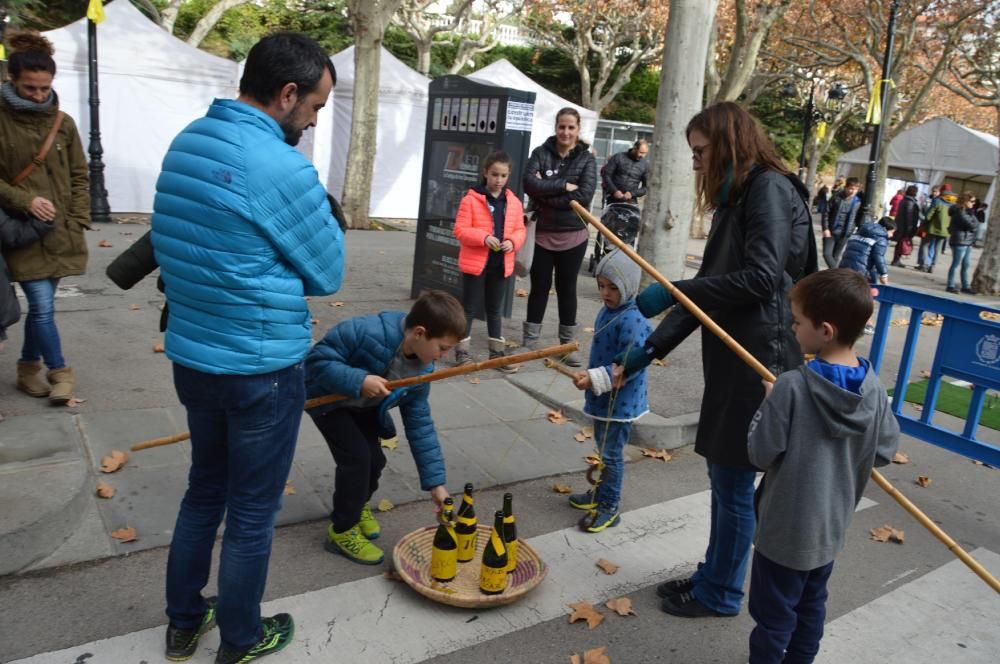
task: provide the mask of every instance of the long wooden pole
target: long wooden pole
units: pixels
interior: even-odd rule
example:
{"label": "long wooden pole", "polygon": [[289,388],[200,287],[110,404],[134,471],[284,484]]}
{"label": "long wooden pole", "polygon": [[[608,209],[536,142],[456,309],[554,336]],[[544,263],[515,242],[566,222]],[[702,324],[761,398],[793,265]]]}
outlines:
{"label": "long wooden pole", "polygon": [[[560,355],[579,350],[579,345],[576,341],[541,349],[505,356],[470,364],[457,366],[450,368],[388,382],[386,384],[387,389],[391,390],[439,380],[505,366],[523,363]],[[129,447],[134,452],[184,441],[190,438],[190,432],[139,442]],[[304,409],[308,409],[348,399],[347,395],[326,395],[305,401]]]}
{"label": "long wooden pole", "polygon": [[[668,290],[677,302],[681,304],[762,377],[766,380],[773,383],[776,379],[772,373],[735,340],[712,320],[709,316],[644,259],[630,246],[613,233],[576,201],[572,201],[570,205],[583,220],[592,225],[612,244],[619,248],[641,267],[645,272]],[[873,468],[871,478],[912,516],[938,539],[955,555],[995,591],[1000,594],[1000,582],[996,578],[932,521],[885,478],[881,473]]]}

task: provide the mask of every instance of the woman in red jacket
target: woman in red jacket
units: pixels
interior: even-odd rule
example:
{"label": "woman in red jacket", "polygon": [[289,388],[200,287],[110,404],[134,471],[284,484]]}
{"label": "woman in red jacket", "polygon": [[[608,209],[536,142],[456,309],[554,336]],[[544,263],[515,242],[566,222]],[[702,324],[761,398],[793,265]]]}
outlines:
{"label": "woman in red jacket", "polygon": [[[466,335],[455,348],[456,364],[468,364],[472,362],[470,350],[471,328],[477,309],[478,302],[483,298],[487,324],[489,355],[490,359],[504,356],[505,342],[502,336],[501,308],[508,278],[513,273],[515,253],[523,245],[526,235],[521,200],[507,187],[512,165],[511,157],[505,152],[500,151],[489,154],[484,163],[482,183],[470,189],[460,203],[454,226],[454,233],[460,244],[459,257],[459,269],[463,274],[463,304],[467,320]],[[500,370],[507,372],[516,371],[515,367],[506,367]]]}

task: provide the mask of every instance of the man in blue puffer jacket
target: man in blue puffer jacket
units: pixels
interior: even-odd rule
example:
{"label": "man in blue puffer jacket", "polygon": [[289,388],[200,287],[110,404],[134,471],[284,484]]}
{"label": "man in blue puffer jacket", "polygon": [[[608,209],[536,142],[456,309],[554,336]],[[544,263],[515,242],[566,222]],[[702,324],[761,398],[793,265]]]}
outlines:
{"label": "man in blue puffer jacket", "polygon": [[[304,295],[327,295],[339,290],[343,272],[343,235],[313,166],[294,148],[304,129],[314,125],[337,76],[327,55],[313,39],[294,33],[276,33],[261,40],[249,52],[237,100],[215,99],[205,116],[193,122],[175,138],[164,160],[154,203],[152,240],[170,308],[165,347],[173,366],[176,392],[187,410],[191,434],[192,469],[173,535],[167,567],[167,659],[178,661],[191,657],[202,634],[217,623],[222,636],[216,663],[247,662],[285,647],[292,637],[295,625],[288,613],[260,619],[260,602],[265,586],[274,524],[292,460],[305,397],[303,360],[311,342],[311,317]],[[216,531],[225,513],[226,523],[220,561],[217,599],[201,596],[208,579]]]}

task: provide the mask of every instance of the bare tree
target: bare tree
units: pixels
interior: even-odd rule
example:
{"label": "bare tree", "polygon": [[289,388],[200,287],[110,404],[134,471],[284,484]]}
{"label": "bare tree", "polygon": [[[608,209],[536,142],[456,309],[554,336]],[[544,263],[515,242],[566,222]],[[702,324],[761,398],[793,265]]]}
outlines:
{"label": "bare tree", "polygon": [[369,229],[369,210],[373,172],[373,156],[376,150],[381,49],[385,32],[393,15],[403,0],[347,0],[347,7],[355,38],[354,62],[355,68],[354,96],[351,135],[346,164],[344,189],[342,203],[350,228]]}
{"label": "bare tree", "polygon": [[[668,0],[531,0],[527,21],[541,41],[571,58],[580,76],[582,105],[600,113],[627,83],[638,66],[658,61],[663,51],[663,32],[668,10]],[[563,13],[570,15],[572,27],[559,23],[558,16]],[[703,29],[711,26],[711,13]],[[690,59],[690,52],[678,56]],[[596,78],[591,73],[592,65],[596,70]],[[718,0],[710,0],[713,9]]]}
{"label": "bare tree", "polygon": [[[967,33],[948,64],[948,75],[941,80],[942,85],[979,107],[992,109],[996,116],[997,133],[1000,138],[1000,35],[991,21],[980,21],[977,29]],[[983,251],[974,273],[972,286],[979,294],[1000,295],[1000,192],[1000,168],[998,168],[992,201],[988,201],[990,211]]]}
{"label": "bare tree", "polygon": [[[741,97],[757,71],[758,60],[772,29],[790,7],[792,0],[758,0],[755,4],[747,0],[734,0],[733,4],[722,7],[717,15],[713,47],[709,52],[708,67],[709,94],[705,97],[712,102],[735,101]],[[717,63],[723,60],[716,52],[717,47],[724,51],[726,66],[724,75],[719,73]]]}
{"label": "bare tree", "polygon": [[181,0],[168,0],[167,4],[160,12],[161,21],[160,25],[169,33],[172,35],[180,9]]}
{"label": "bare tree", "polygon": [[403,29],[413,40],[417,50],[417,70],[426,77],[429,73],[432,49],[438,38],[454,31],[470,14],[473,0],[456,0],[445,15],[429,12],[428,9],[433,5],[439,4],[437,0],[402,0],[398,10],[392,17],[392,23]]}
{"label": "bare tree", "polygon": [[706,63],[701,58],[707,56],[712,22],[718,0],[671,0],[667,30],[651,155],[650,191],[643,212],[640,251],[661,273],[671,279],[681,278],[683,274],[692,211],[695,203],[693,170],[685,132],[687,123],[702,107]]}
{"label": "bare tree", "polygon": [[188,39],[186,40],[189,45],[197,47],[211,31],[227,11],[238,6],[249,3],[252,0],[220,0],[214,5],[200,18]]}
{"label": "bare tree", "polygon": [[524,5],[524,0],[484,0],[482,11],[476,14],[466,14],[453,32],[459,36],[459,42],[455,58],[449,70],[449,74],[458,74],[470,63],[475,56],[490,51],[500,43],[497,33],[500,27],[511,18],[520,14]]}

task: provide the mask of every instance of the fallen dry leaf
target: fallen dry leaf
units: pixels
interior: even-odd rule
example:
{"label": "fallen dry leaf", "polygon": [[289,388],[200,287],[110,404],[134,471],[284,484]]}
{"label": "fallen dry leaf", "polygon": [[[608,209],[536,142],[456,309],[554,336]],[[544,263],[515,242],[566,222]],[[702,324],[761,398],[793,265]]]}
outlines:
{"label": "fallen dry leaf", "polygon": [[605,653],[607,647],[603,646],[594,649],[586,650],[582,657],[575,653],[570,656],[570,664],[611,664],[611,660]]}
{"label": "fallen dry leaf", "polygon": [[587,440],[587,436],[581,431],[582,432],[578,432],[574,435],[574,439],[578,442],[582,443],[586,441]]}
{"label": "fallen dry leaf", "polygon": [[651,362],[651,364],[658,366],[663,367],[669,366],[669,361],[656,358],[654,358]]}
{"label": "fallen dry leaf", "polygon": [[311,319],[311,324],[314,325],[318,325],[319,322],[318,319],[314,318]]}
{"label": "fallen dry leaf", "polygon": [[118,450],[113,450],[110,455],[102,458],[100,471],[104,473],[113,473],[120,469],[128,460],[128,454]]}
{"label": "fallen dry leaf", "polygon": [[552,490],[559,494],[572,494],[572,488],[566,485],[560,484],[553,484]]}
{"label": "fallen dry leaf", "polygon": [[870,535],[872,540],[880,542],[886,542],[893,541],[900,544],[904,543],[905,536],[903,531],[886,524],[883,527],[870,529]]}
{"label": "fallen dry leaf", "polygon": [[920,486],[924,488],[928,487],[932,481],[928,476],[923,475],[919,475],[916,479],[916,483]]}
{"label": "fallen dry leaf", "polygon": [[938,315],[930,314],[925,314],[920,323],[925,326],[941,326],[944,320],[944,316],[939,314]]}
{"label": "fallen dry leaf", "polygon": [[521,346],[518,342],[511,340],[505,340],[504,345],[507,348],[517,348]]}
{"label": "fallen dry leaf", "polygon": [[108,499],[112,498],[115,494],[115,488],[108,484],[103,482],[98,482],[95,492],[97,496],[101,498]]}
{"label": "fallen dry leaf", "polygon": [[598,560],[595,564],[599,568],[608,575],[613,575],[619,570],[619,566],[603,558]]}
{"label": "fallen dry leaf", "polygon": [[165,347],[163,342],[157,342],[153,347],[153,352],[156,353],[164,353],[165,351]]}
{"label": "fallen dry leaf", "polygon": [[981,466],[985,464],[982,461],[973,459],[974,460],[971,460],[974,465],[979,465]]}
{"label": "fallen dry leaf", "polygon": [[585,601],[581,601],[574,604],[567,605],[574,611],[569,618],[569,622],[573,623],[580,620],[586,620],[588,625],[591,630],[595,628],[603,621],[605,616],[594,608],[591,604]]}
{"label": "fallen dry leaf", "polygon": [[553,410],[548,412],[547,417],[550,422],[561,425],[566,423],[570,421],[562,412],[561,410]]}
{"label": "fallen dry leaf", "polygon": [[290,482],[286,482],[283,492],[285,496],[294,495],[297,493],[295,488]]}
{"label": "fallen dry leaf", "polygon": [[394,508],[394,504],[387,499],[383,498],[379,502],[376,509],[380,512],[388,512]]}
{"label": "fallen dry leaf", "polygon": [[931,377],[931,373],[930,371],[925,369],[920,371],[920,375],[925,378],[929,378]]}
{"label": "fallen dry leaf", "polygon": [[584,426],[575,434],[574,438],[579,442],[584,442],[588,439],[592,439],[594,436],[594,430],[592,426]]}
{"label": "fallen dry leaf", "polygon": [[380,446],[383,448],[391,450],[395,450],[398,445],[398,436],[393,436],[390,438],[379,438]]}
{"label": "fallen dry leaf", "polygon": [[386,252],[384,251],[378,251],[377,253],[380,255],[385,255]]}
{"label": "fallen dry leaf", "polygon": [[71,408],[83,403],[87,401],[85,400],[87,399],[74,397],[67,401],[66,406]]}
{"label": "fallen dry leaf", "polygon": [[111,242],[107,240],[101,240],[98,242],[98,246],[104,248],[109,248],[113,246]]}
{"label": "fallen dry leaf", "polygon": [[665,462],[672,460],[672,455],[667,450],[651,448],[642,448],[642,452],[643,456],[648,457],[661,459]]}
{"label": "fallen dry leaf", "polygon": [[894,319],[890,321],[890,326],[895,327],[901,327],[908,326],[909,322],[908,319],[904,319]]}
{"label": "fallen dry leaf", "polygon": [[329,305],[331,307],[341,307],[345,306],[345,302],[341,301],[330,302]]}
{"label": "fallen dry leaf", "polygon": [[605,606],[621,616],[636,615],[632,607],[631,599],[622,597],[623,598],[615,598],[606,602]]}
{"label": "fallen dry leaf", "polygon": [[158,310],[163,311],[165,308],[165,304],[161,303],[157,305]]}
{"label": "fallen dry leaf", "polygon": [[399,582],[402,581],[402,578],[395,569],[388,569],[383,572],[383,577],[387,579],[387,580]]}
{"label": "fallen dry leaf", "polygon": [[592,327],[584,327],[583,330],[583,332],[588,333],[592,333],[596,330]]}
{"label": "fallen dry leaf", "polygon": [[902,452],[896,452],[892,460],[892,463],[901,464],[905,464],[909,463],[908,455]]}
{"label": "fallen dry leaf", "polygon": [[135,528],[131,527],[125,527],[114,531],[111,533],[111,537],[124,543],[136,541],[138,539]]}
{"label": "fallen dry leaf", "polygon": [[528,297],[528,292],[526,289],[522,288],[517,288],[515,291],[515,296],[524,298]]}
{"label": "fallen dry leaf", "polygon": [[468,379],[469,384],[477,385],[481,383],[480,377],[472,375]]}
{"label": "fallen dry leaf", "polygon": [[137,304],[132,304],[129,306],[129,310],[136,311],[134,310],[139,310],[141,309],[141,305]]}

